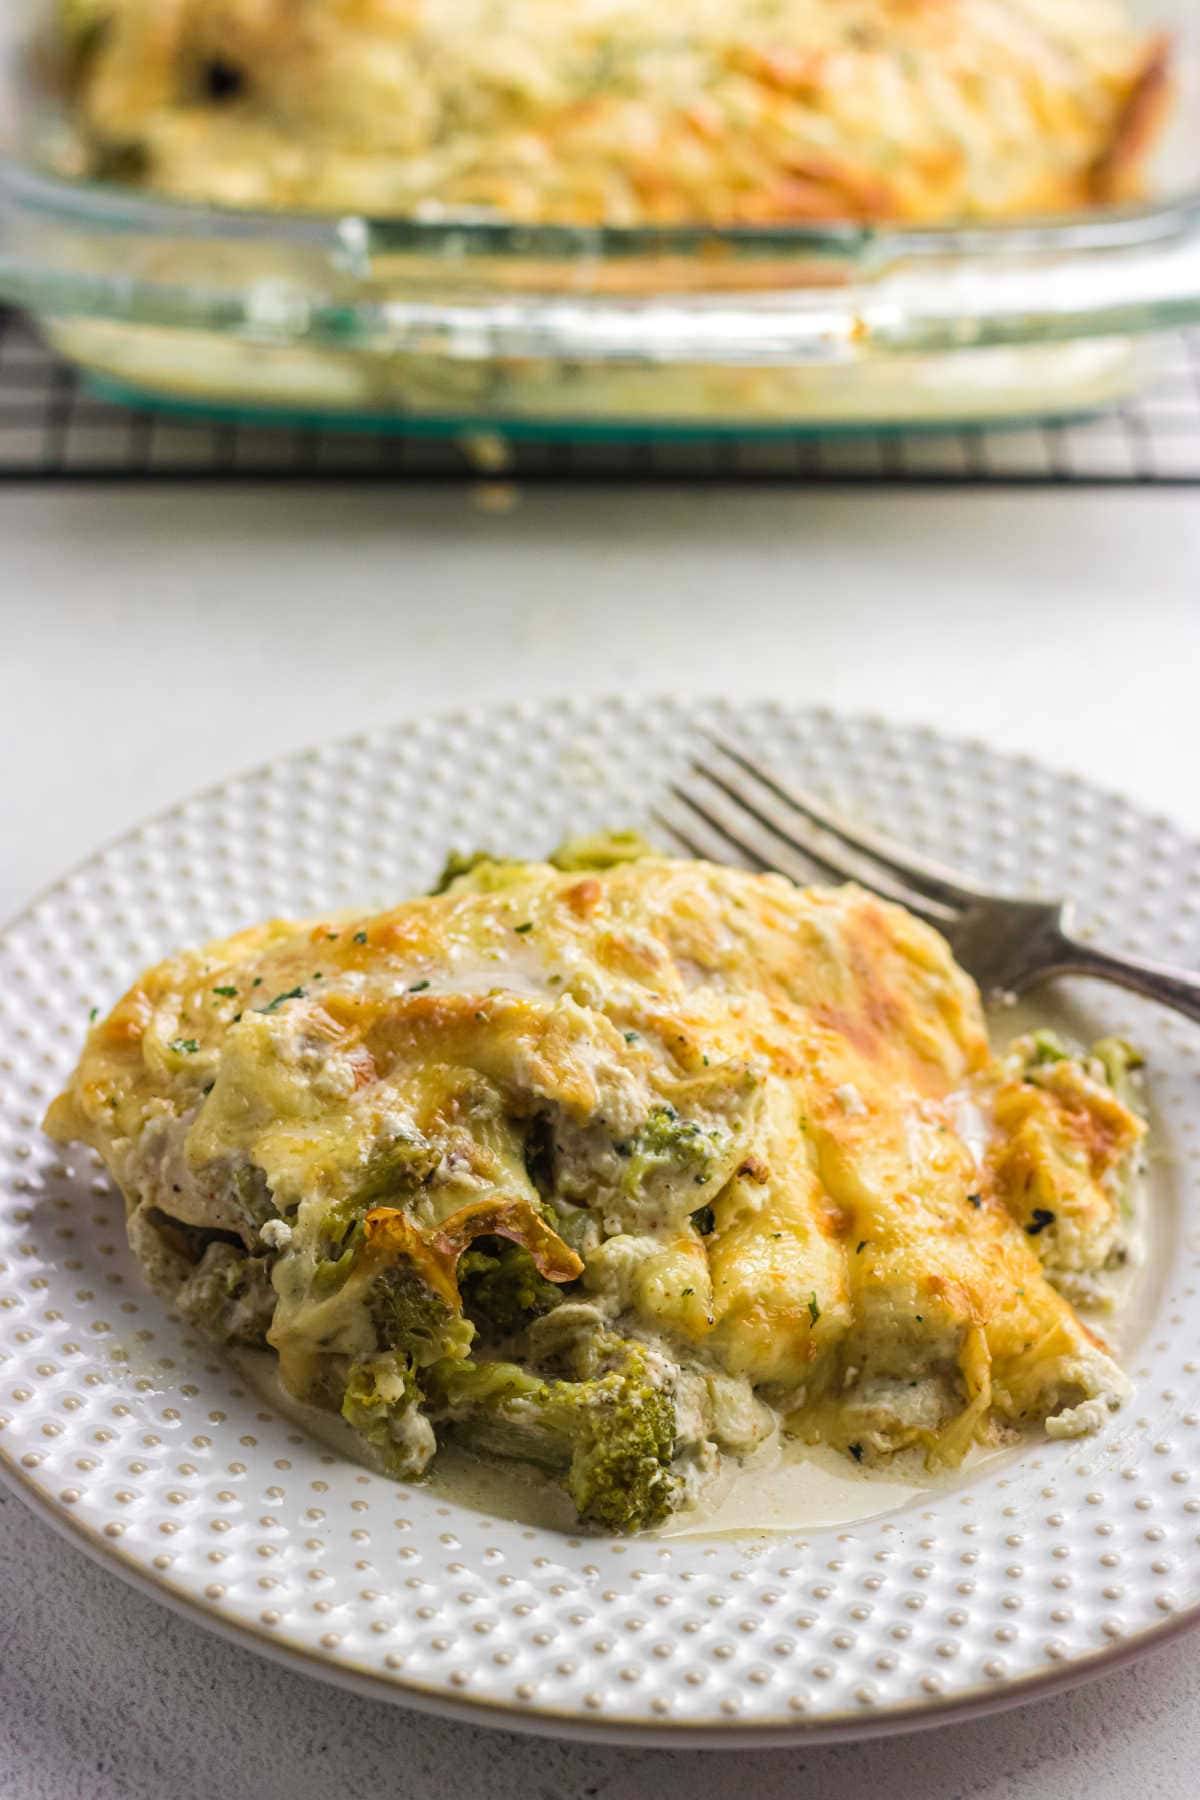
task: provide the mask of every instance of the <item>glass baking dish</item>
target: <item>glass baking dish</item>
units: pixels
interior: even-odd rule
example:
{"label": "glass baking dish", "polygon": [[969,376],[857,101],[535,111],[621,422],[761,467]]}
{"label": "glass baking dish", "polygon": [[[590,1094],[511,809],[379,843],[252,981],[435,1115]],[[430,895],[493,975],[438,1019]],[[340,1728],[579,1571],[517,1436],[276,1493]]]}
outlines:
{"label": "glass baking dish", "polygon": [[1191,0],[1135,6],[1138,21],[1171,33],[1176,91],[1169,126],[1155,155],[1147,203],[1060,219],[968,228],[614,229],[221,209],[48,173],[42,149],[56,122],[37,101],[28,67],[39,7],[6,0],[2,18],[3,88],[0,94],[0,298],[29,308],[54,346],[109,390],[137,403],[411,431],[486,428],[528,433],[762,432],[990,422],[1081,414],[1119,398],[1135,383],[1140,335],[1200,319],[1200,8]]}

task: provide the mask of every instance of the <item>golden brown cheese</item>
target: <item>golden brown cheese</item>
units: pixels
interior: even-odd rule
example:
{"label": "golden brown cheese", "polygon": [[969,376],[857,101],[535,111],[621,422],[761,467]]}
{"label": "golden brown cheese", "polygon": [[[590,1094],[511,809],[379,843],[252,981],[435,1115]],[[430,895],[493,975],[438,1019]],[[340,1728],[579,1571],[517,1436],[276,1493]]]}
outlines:
{"label": "golden brown cheese", "polygon": [[[758,1392],[795,1433],[876,1455],[913,1443],[948,1461],[1000,1430],[1042,1420],[1062,1434],[1092,1428],[1125,1385],[1102,1345],[1048,1279],[1038,1254],[1070,1231],[1099,1267],[1114,1242],[1103,1179],[1135,1150],[1143,1127],[1098,1076],[1067,1057],[1031,1084],[1022,1055],[994,1063],[976,990],[939,936],[906,913],[856,888],[797,890],[782,878],[650,857],[596,870],[484,863],[442,892],[373,917],[269,924],[158,964],[91,1032],[77,1074],[46,1120],[52,1136],[93,1144],[127,1193],[134,1245],[167,1291],[233,1297],[236,1333],[263,1318],[292,1391],[338,1403],[350,1359],[377,1359],[382,1347],[366,1300],[380,1267],[405,1261],[454,1309],[460,1257],[483,1232],[522,1244],[542,1274],[659,1351],[684,1385],[733,1379]],[[362,1250],[334,1286],[330,1220],[363,1228]],[[1063,1214],[1054,1233],[1038,1228],[1033,1200]],[[979,1153],[961,1122],[973,1108],[987,1142]],[[250,1264],[259,1283],[252,1305],[242,1285]],[[707,1414],[693,1434],[723,1441]]]}
{"label": "golden brown cheese", "polygon": [[1019,1040],[996,1068],[990,1103],[995,1128],[989,1160],[990,1175],[1005,1206],[1027,1233],[1038,1238],[1039,1255],[1066,1293],[1101,1303],[1105,1293],[1095,1278],[1122,1266],[1128,1255],[1129,1171],[1138,1160],[1146,1126],[1113,1089],[1125,1079],[1119,1068],[1129,1060],[1129,1047],[1115,1039],[1096,1047],[1109,1058],[1110,1069],[1095,1055],[1085,1064],[1066,1055],[1052,1043],[1048,1059],[1039,1054],[1037,1038],[1045,1033]]}
{"label": "golden brown cheese", "polygon": [[850,219],[930,222],[1060,212],[1134,196],[1167,94],[1165,46],[1133,28],[1119,0],[679,0],[664,10],[623,0],[63,0],[77,52],[76,107],[86,157],[99,171],[130,175],[165,193],[217,202],[390,213],[482,210],[518,220],[628,225],[703,222],[762,226]]}

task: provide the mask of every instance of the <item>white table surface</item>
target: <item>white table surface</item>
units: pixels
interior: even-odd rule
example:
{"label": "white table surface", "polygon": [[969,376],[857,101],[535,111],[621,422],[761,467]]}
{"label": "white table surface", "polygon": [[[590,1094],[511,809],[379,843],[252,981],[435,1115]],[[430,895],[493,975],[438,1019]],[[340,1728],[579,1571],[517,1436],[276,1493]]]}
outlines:
{"label": "white table surface", "polygon": [[[1200,500],[1195,493],[530,493],[499,517],[458,491],[286,489],[0,490],[0,664],[3,668],[0,917],[102,841],[195,788],[305,743],[440,708],[519,694],[551,701],[565,689],[763,693],[926,720],[1075,768],[1200,828]],[[1200,1639],[1183,1641],[1077,1692],[983,1721],[862,1745],[716,1756],[569,1746],[430,1721],[278,1669],[180,1619],[94,1567],[0,1489],[0,1800],[276,1800],[385,1795],[411,1800],[714,1800],[888,1793],[890,1800],[1191,1800],[1200,1764]]]}

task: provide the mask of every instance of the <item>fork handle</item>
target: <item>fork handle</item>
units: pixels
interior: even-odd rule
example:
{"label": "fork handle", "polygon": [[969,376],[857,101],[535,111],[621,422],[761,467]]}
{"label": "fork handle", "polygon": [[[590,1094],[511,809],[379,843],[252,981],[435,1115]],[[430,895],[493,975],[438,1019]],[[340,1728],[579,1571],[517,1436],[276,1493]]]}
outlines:
{"label": "fork handle", "polygon": [[1200,1024],[1200,978],[1177,969],[1130,956],[1117,955],[1079,942],[1064,933],[1060,937],[1044,974],[1070,973],[1107,980],[1162,1004]]}

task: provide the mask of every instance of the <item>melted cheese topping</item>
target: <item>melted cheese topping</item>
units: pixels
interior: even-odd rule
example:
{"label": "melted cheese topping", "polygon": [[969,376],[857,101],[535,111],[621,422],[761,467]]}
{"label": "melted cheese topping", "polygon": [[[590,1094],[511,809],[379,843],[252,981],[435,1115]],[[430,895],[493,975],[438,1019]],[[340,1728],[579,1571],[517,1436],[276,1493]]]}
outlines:
{"label": "melted cheese topping", "polygon": [[1046,213],[1128,198],[1136,191],[1165,91],[1165,48],[1132,29],[1120,0],[676,0],[666,9],[620,0],[63,0],[78,46],[76,113],[91,166],[136,176],[164,193],[222,202],[395,213],[478,210],[522,221],[767,224],[848,219],[933,221]]}
{"label": "melted cheese topping", "polygon": [[[265,925],[157,965],[93,1029],[75,1078],[46,1121],[52,1136],[94,1144],[127,1192],[134,1245],[161,1286],[194,1309],[227,1292],[226,1336],[249,1335],[245,1320],[266,1319],[285,1383],[296,1396],[338,1399],[344,1361],[378,1349],[367,1298],[379,1269],[405,1258],[454,1307],[458,1258],[480,1232],[513,1239],[578,1299],[562,1319],[610,1319],[654,1346],[674,1375],[689,1440],[744,1453],[780,1418],[793,1433],[873,1458],[912,1444],[949,1463],[1010,1428],[1045,1419],[1057,1433],[1093,1430],[1125,1380],[1047,1274],[1111,1266],[1122,1210],[1111,1176],[1136,1149],[1144,1127],[1090,1066],[1064,1056],[1043,1070],[1024,1039],[1005,1062],[993,1061],[977,993],[940,937],[900,909],[856,888],[799,891],[780,877],[651,857],[592,872],[486,862],[442,892],[374,917]],[[340,1286],[327,1282],[329,1221],[350,1206],[364,1225],[363,1250]]]}

